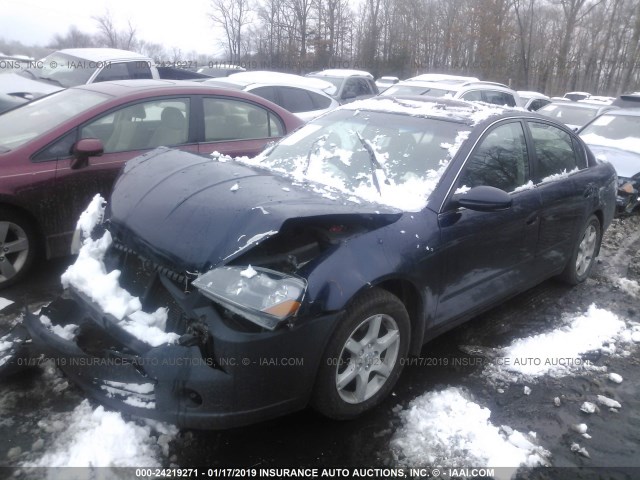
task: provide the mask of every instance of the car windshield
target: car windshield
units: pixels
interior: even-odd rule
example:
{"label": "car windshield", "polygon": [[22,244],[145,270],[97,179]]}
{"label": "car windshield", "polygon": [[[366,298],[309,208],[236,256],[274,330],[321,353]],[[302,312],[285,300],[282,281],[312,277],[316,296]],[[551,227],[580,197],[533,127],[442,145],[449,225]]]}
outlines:
{"label": "car windshield", "polygon": [[548,117],[556,119],[566,124],[581,126],[586,124],[597,115],[598,109],[596,108],[587,108],[570,105],[556,105],[548,105],[538,110],[537,112]]}
{"label": "car windshield", "polygon": [[432,88],[423,86],[407,85],[394,85],[385,91],[383,95],[426,95],[434,97],[442,97],[450,93],[448,90]]}
{"label": "car windshield", "polygon": [[595,120],[581,131],[580,135],[587,144],[618,148],[624,150],[636,153],[640,153],[640,116],[614,115],[603,115]]}
{"label": "car windshield", "polygon": [[69,119],[109,99],[109,95],[80,89],[70,89],[61,91],[34,101],[0,115],[0,151],[5,152],[17,148],[52,129]]}
{"label": "car windshield", "polygon": [[65,88],[86,84],[99,66],[99,62],[94,62],[58,52],[45,57],[42,61],[43,67],[37,68],[26,69],[20,72],[20,75],[27,77],[45,81],[52,84]]}
{"label": "car windshield", "polygon": [[345,109],[332,112],[306,125],[254,159],[243,161],[252,165],[265,168],[291,178],[295,181],[313,185],[316,191],[326,196],[335,196],[339,191],[357,202],[363,200],[391,206],[407,211],[418,211],[426,206],[428,198],[460,145],[468,136],[470,129],[467,125],[443,119],[421,118],[395,113]]}

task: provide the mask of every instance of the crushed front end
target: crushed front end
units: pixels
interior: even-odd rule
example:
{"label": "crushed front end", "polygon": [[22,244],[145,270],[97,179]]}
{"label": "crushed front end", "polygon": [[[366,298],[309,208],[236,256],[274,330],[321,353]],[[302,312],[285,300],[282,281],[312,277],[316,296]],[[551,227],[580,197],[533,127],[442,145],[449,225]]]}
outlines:
{"label": "crushed front end", "polygon": [[[325,339],[333,327],[337,314],[319,315],[297,322],[285,321],[290,310],[278,311],[282,294],[274,294],[272,311],[263,317],[276,319],[264,324],[248,321],[233,306],[211,301],[209,281],[197,288],[193,284],[198,275],[179,271],[171,265],[154,262],[112,238],[110,232],[88,221],[92,237],[85,240],[76,262],[62,276],[65,294],[37,314],[26,313],[22,326],[28,331],[30,353],[53,359],[58,367],[75,383],[100,402],[112,408],[135,415],[170,422],[184,428],[219,429],[249,424],[303,408],[308,402]],[[246,277],[255,277],[269,270],[225,267]],[[305,291],[296,291],[298,301]]]}
{"label": "crushed front end", "polygon": [[100,402],[112,408],[139,416],[163,420],[185,428],[220,429],[252,423],[303,408],[307,403],[324,344],[316,339],[326,338],[334,316],[315,318],[295,326],[285,326],[271,330],[247,322],[193,290],[184,293],[191,279],[145,259],[115,243],[107,252],[104,260],[109,273],[117,266],[123,272],[119,280],[123,288],[139,297],[144,311],[152,312],[159,308],[167,309],[165,333],[175,335],[175,341],[151,345],[122,327],[123,321],[104,311],[88,296],[70,284],[64,296],[43,309],[38,316],[27,312],[23,324],[31,338],[32,350],[55,360],[57,366],[75,383]]}

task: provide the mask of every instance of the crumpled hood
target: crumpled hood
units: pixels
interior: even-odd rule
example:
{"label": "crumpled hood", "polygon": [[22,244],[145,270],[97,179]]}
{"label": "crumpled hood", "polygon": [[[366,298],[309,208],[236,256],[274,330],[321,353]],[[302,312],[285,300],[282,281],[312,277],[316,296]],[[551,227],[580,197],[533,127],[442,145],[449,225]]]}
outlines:
{"label": "crumpled hood", "polygon": [[64,89],[62,87],[42,81],[39,81],[21,76],[15,73],[6,73],[1,75],[0,76],[0,92],[6,94],[22,96],[25,94],[31,94],[34,98]]}
{"label": "crumpled hood", "polygon": [[107,211],[111,232],[118,241],[148,258],[165,259],[177,268],[193,271],[202,271],[227,263],[258,242],[276,234],[289,218],[342,215],[374,218],[387,225],[401,217],[401,211],[368,203],[356,204],[342,199],[332,200],[303,187],[292,185],[288,179],[231,161],[220,162],[210,158],[176,150],[160,148],[128,162],[115,185]]}
{"label": "crumpled hood", "polygon": [[617,148],[594,145],[589,145],[589,147],[598,160],[605,160],[613,165],[619,177],[627,178],[631,178],[640,173],[640,154],[623,150]]}

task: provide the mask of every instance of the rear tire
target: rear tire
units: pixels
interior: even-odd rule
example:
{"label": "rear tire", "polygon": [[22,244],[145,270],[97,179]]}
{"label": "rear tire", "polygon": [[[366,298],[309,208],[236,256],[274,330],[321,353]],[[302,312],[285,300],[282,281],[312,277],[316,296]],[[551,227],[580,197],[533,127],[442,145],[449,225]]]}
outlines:
{"label": "rear tire", "polygon": [[0,290],[8,287],[19,281],[26,275],[33,264],[37,255],[37,237],[32,223],[14,210],[0,207]]}
{"label": "rear tire", "polygon": [[395,296],[385,290],[374,288],[356,298],[348,308],[327,346],[318,373],[311,403],[314,408],[325,416],[336,419],[347,419],[355,417],[379,404],[392,390],[401,372],[408,350],[411,330],[409,316],[403,303]]}
{"label": "rear tire", "polygon": [[602,232],[600,222],[595,215],[591,215],[581,230],[574,247],[572,255],[565,269],[560,275],[560,279],[572,285],[576,285],[585,281],[588,277],[595,263],[595,259],[601,242]]}

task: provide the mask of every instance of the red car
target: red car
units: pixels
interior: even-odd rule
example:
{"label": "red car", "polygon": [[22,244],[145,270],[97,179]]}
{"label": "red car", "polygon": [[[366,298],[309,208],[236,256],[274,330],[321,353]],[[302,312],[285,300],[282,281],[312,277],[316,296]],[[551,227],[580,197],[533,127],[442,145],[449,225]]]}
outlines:
{"label": "red car", "polygon": [[68,254],[78,216],[95,194],[108,195],[117,174],[124,162],[146,151],[161,146],[172,146],[195,153],[209,154],[215,151],[233,156],[255,156],[266,144],[287,134],[303,123],[297,117],[263,98],[241,91],[218,88],[197,83],[156,80],[134,80],[109,82],[79,86],[52,94],[0,115],[0,289],[16,282],[25,274],[40,252],[49,258]]}

